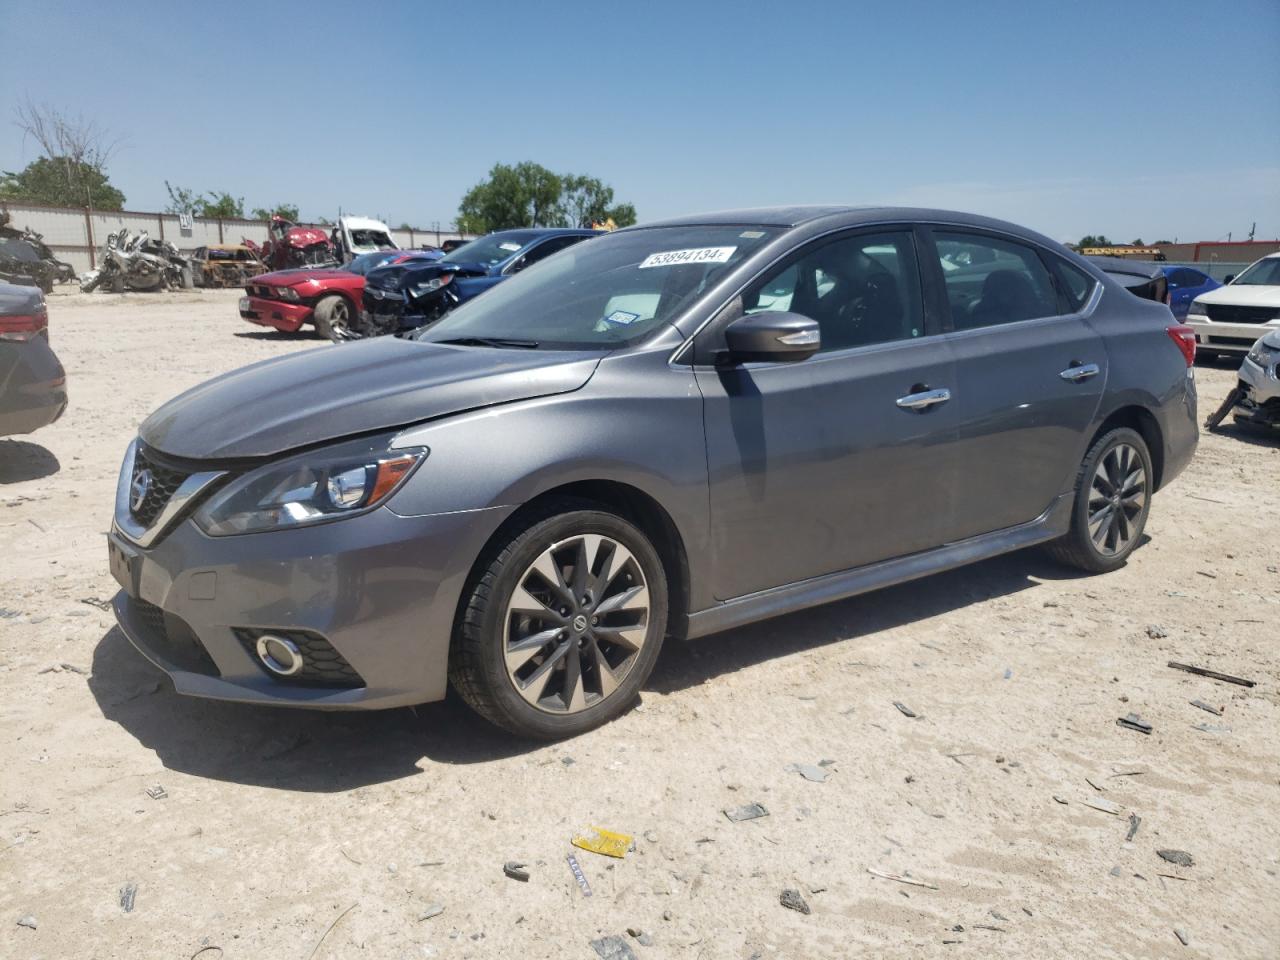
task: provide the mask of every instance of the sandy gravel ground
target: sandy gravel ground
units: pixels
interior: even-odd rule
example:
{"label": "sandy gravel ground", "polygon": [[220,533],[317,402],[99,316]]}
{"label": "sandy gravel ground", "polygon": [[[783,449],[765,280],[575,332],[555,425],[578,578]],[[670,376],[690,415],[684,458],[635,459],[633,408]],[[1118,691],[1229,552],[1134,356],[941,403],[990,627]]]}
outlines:
{"label": "sandy gravel ground", "polygon": [[[491,730],[455,702],[369,715],[281,712],[178,698],[94,604],[113,595],[104,549],[119,456],[145,413],[175,393],[223,369],[323,344],[259,332],[237,319],[234,292],[159,296],[55,295],[51,308],[52,340],[68,371],[73,406],[61,422],[28,438],[0,443],[0,934],[0,957],[198,958],[471,957],[594,958],[593,939],[620,935],[640,958],[979,957],[1280,957],[1280,547],[1280,447],[1229,432],[1205,438],[1193,466],[1155,501],[1146,543],[1119,573],[1083,579],[1029,552],[665,651],[638,707],[605,729],[561,745],[528,745]],[[623,861],[577,853],[594,895],[583,897],[566,863],[571,834],[591,824],[635,834],[636,848]],[[1172,659],[1255,679],[1252,690],[1169,670]],[[1217,403],[1233,381],[1228,367],[1199,369],[1203,406]],[[756,801],[770,816],[734,824],[720,811]],[[830,779],[811,783],[787,766],[823,762]],[[1115,724],[1131,711],[1155,726],[1149,737]],[[797,889],[812,913],[784,909],[779,895]],[[509,860],[528,863],[528,883],[503,877]],[[1190,852],[1192,867],[1161,860],[1158,848]],[[133,911],[121,909],[121,888],[136,883]],[[1221,718],[1191,705],[1193,699],[1224,708]],[[1091,799],[1115,804],[1115,815],[1086,806]]]}

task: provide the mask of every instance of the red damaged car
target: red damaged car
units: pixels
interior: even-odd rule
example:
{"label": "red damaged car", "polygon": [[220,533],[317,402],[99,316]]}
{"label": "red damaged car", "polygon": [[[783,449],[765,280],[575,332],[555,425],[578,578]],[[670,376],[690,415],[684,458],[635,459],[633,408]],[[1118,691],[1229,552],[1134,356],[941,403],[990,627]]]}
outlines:
{"label": "red damaged car", "polygon": [[297,332],[305,323],[313,323],[321,336],[332,340],[334,330],[347,326],[361,308],[366,273],[373,268],[414,259],[438,259],[442,254],[438,251],[410,250],[391,250],[363,254],[341,267],[287,269],[255,276],[245,287],[246,295],[239,300],[240,317],[250,322],[288,332]]}

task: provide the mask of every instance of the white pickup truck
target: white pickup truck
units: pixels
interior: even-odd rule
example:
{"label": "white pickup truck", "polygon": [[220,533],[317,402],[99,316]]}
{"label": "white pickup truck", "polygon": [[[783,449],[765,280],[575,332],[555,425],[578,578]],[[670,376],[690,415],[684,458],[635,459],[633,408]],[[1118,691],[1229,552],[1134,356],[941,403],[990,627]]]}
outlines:
{"label": "white pickup truck", "polygon": [[392,236],[390,228],[384,222],[364,217],[345,216],[339,218],[331,233],[330,238],[339,261],[345,264],[361,254],[387,250],[400,249]]}

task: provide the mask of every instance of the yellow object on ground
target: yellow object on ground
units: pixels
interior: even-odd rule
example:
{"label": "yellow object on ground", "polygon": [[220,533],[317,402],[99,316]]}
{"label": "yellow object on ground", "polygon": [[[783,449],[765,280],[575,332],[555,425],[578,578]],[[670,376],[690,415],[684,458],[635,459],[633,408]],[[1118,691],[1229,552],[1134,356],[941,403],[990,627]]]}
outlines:
{"label": "yellow object on ground", "polygon": [[599,854],[621,859],[625,857],[633,842],[632,836],[597,827],[592,826],[582,835],[576,835],[571,841],[574,846]]}

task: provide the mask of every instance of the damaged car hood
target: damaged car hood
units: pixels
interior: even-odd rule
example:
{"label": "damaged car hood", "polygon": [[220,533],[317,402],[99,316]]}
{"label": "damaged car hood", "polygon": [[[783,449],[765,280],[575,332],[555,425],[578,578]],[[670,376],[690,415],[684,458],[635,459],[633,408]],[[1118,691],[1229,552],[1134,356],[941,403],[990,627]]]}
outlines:
{"label": "damaged car hood", "polygon": [[574,391],[586,385],[602,355],[579,352],[461,346],[384,337],[364,342],[318,349],[255,364],[215,378],[172,399],[144,421],[138,434],[144,443],[160,452],[184,459],[231,459],[263,457],[342,437],[402,426],[486,406]]}

